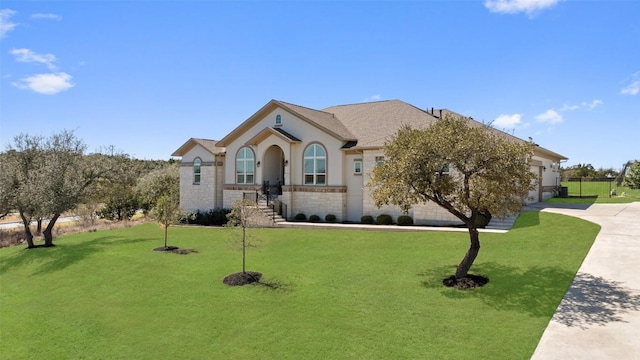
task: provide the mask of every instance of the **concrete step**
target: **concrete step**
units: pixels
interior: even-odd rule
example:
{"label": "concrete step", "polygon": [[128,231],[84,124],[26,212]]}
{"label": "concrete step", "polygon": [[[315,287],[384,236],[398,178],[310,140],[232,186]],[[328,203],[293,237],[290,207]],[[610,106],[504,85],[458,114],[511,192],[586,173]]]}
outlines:
{"label": "concrete step", "polygon": [[503,219],[498,218],[493,216],[490,222],[486,227],[486,229],[506,230],[510,230],[515,222],[518,216],[519,215],[513,215],[515,216],[510,216]]}

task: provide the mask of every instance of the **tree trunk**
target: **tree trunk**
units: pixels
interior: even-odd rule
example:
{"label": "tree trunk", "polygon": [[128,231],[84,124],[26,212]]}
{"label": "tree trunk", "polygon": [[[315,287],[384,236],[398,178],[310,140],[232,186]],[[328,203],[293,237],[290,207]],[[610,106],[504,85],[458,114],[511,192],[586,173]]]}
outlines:
{"label": "tree trunk", "polygon": [[168,231],[168,224],[165,224],[164,229],[164,246],[166,250],[167,248]]}
{"label": "tree trunk", "polygon": [[468,230],[470,238],[470,247],[465,256],[461,262],[458,266],[455,276],[456,279],[460,279],[467,275],[468,272],[476,258],[480,250],[479,233],[476,227],[469,226]]}
{"label": "tree trunk", "polygon": [[35,246],[33,240],[33,235],[30,230],[29,226],[27,224],[24,231],[25,237],[26,243],[27,241],[28,248],[35,248]]}
{"label": "tree trunk", "polygon": [[31,233],[30,226],[30,219],[27,219],[24,214],[20,211],[20,216],[22,220],[24,228],[24,234],[26,243],[27,241],[28,248],[35,248],[35,246],[33,240],[33,234]]}
{"label": "tree trunk", "polygon": [[246,264],[246,255],[245,257],[246,249],[246,230],[244,226],[242,228],[242,272],[245,273],[246,273],[245,262]]}
{"label": "tree trunk", "polygon": [[39,235],[42,233],[42,220],[40,217],[37,221],[36,234]]}
{"label": "tree trunk", "polygon": [[43,232],[43,234],[45,242],[44,246],[46,247],[50,247],[54,246],[53,241],[52,230],[56,222],[60,215],[61,214],[55,214],[49,221],[47,225],[47,226]]}

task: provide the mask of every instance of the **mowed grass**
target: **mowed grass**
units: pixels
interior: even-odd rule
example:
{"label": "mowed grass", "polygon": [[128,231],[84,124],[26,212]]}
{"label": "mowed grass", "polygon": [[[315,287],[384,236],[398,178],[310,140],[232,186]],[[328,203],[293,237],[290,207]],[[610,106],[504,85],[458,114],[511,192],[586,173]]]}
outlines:
{"label": "mowed grass", "polygon": [[389,232],[350,230],[254,229],[252,235],[262,240],[262,247],[248,251],[248,270],[262,271],[264,284],[230,288],[221,282],[225,275],[241,270],[241,254],[229,244],[233,229],[193,227],[170,227],[169,244],[199,252],[183,255],[151,251],[163,243],[162,230],[155,224],[66,236],[57,239],[58,247],[25,250],[23,246],[0,249],[0,358],[13,359],[528,359],[598,232],[599,226],[568,216],[527,211],[520,216],[514,229],[505,234],[481,234],[482,249],[471,272],[488,276],[491,282],[481,289],[462,291],[442,287],[441,279],[452,273],[468,247],[467,233],[441,232]]}
{"label": "mowed grass", "polygon": [[[576,181],[574,182],[562,182],[562,186],[567,186],[569,198],[556,198],[550,199],[550,202],[569,203],[630,203],[636,201],[640,201],[640,189],[633,189],[623,186],[617,187],[615,181],[610,183],[606,181],[584,181],[581,183]],[[610,196],[610,190],[616,190],[616,195]]]}

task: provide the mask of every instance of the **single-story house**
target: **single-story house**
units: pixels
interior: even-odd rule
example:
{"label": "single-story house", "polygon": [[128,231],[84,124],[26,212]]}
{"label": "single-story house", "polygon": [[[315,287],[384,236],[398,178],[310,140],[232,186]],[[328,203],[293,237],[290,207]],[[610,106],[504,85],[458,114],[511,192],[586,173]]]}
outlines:
{"label": "single-story house", "polygon": [[[394,100],[332,106],[322,110],[313,109],[276,100],[272,100],[219,141],[195,138],[191,138],[171,155],[182,157],[180,172],[180,200],[182,209],[189,212],[206,211],[216,208],[230,208],[236,200],[256,194],[260,197],[267,195],[283,209],[286,218],[291,219],[297,214],[318,215],[322,219],[328,214],[335,215],[337,221],[359,222],[364,215],[390,214],[394,219],[403,213],[398,207],[388,206],[377,208],[366,185],[372,170],[384,158],[383,147],[386,140],[390,139],[404,123],[416,128],[428,126],[444,116],[457,114],[445,109],[422,109],[399,100]],[[540,176],[538,186],[531,194],[532,202],[542,201],[553,196],[553,191],[560,183],[559,163],[568,158],[537,145],[530,168]],[[408,215],[412,216],[416,224],[433,225],[459,224],[459,220],[436,204],[428,203],[413,206]],[[525,141],[505,133],[516,141]]]}

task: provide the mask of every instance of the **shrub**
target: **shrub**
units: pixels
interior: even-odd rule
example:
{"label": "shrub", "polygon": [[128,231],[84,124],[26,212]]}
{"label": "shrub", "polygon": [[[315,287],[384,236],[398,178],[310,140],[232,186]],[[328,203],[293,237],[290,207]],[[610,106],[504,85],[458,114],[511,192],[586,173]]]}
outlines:
{"label": "shrub", "polygon": [[299,213],[295,215],[294,219],[297,221],[305,221],[306,219],[306,215],[302,213]]}
{"label": "shrub", "polygon": [[320,221],[320,217],[319,216],[314,214],[309,217],[309,220],[312,222],[318,222]]}
{"label": "shrub", "polygon": [[391,216],[386,214],[382,214],[378,216],[377,215],[376,222],[379,225],[391,225],[393,222],[393,220]]}
{"label": "shrub", "polygon": [[327,214],[325,217],[325,221],[330,222],[335,222],[336,220],[336,216],[332,214]]}
{"label": "shrub", "polygon": [[370,215],[365,215],[361,217],[361,223],[366,224],[373,224],[373,217]]}
{"label": "shrub", "polygon": [[226,215],[231,211],[229,209],[220,208],[216,209],[212,209],[207,212],[196,211],[195,213],[189,213],[180,221],[190,224],[194,224],[208,226],[222,226],[227,223],[227,219]]}
{"label": "shrub", "polygon": [[398,225],[401,226],[413,225],[414,223],[412,217],[408,215],[402,215],[398,217],[397,222]]}

